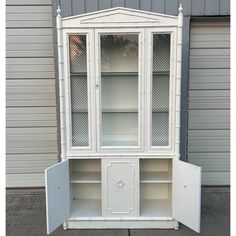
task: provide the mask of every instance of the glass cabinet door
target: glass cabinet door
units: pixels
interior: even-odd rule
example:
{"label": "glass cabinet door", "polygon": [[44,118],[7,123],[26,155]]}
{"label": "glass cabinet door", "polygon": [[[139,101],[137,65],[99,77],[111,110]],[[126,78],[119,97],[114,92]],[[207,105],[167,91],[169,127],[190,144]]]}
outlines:
{"label": "glass cabinet door", "polygon": [[153,34],[152,37],[152,61],[151,98],[151,147],[162,147],[169,146],[169,117],[169,113],[170,81],[170,44],[171,34]]}
{"label": "glass cabinet door", "polygon": [[140,144],[138,143],[139,131],[139,72],[139,34],[132,33],[124,33],[120,34],[100,34],[100,75],[101,79],[100,96],[100,145],[103,147],[113,147],[117,148],[128,147],[136,147]]}
{"label": "glass cabinet door", "polygon": [[70,79],[71,101],[71,138],[72,142],[71,143],[72,147],[88,148],[90,146],[89,141],[89,129],[88,122],[89,124],[88,101],[88,93],[87,58],[87,35],[69,35],[69,47],[70,69]]}

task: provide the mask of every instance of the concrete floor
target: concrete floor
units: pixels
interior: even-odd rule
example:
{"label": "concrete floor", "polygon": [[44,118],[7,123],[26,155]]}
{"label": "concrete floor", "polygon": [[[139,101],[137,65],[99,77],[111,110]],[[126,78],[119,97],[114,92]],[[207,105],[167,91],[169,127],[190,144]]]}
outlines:
{"label": "concrete floor", "polygon": [[[140,230],[130,230],[126,229],[122,230],[73,230],[63,231],[61,226],[50,235],[53,236],[191,236],[195,235],[208,236],[230,236],[230,190],[226,187],[214,187],[210,188],[202,188],[202,208],[201,229],[201,233],[198,234],[181,224],[179,231],[171,230],[148,230],[144,229]],[[6,221],[7,236],[42,236],[46,235],[45,203],[45,198],[44,191],[39,189],[40,190],[7,190],[6,215],[7,223]]]}

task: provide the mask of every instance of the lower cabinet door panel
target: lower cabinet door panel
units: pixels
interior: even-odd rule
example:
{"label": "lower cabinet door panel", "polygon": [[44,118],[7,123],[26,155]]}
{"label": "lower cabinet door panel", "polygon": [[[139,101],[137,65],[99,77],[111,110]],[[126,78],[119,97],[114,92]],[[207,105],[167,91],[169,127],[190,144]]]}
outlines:
{"label": "lower cabinet door panel", "polygon": [[179,160],[174,158],[173,163],[173,217],[180,222],[197,232],[200,233],[200,226],[201,204],[201,167],[196,166]]}
{"label": "lower cabinet door panel", "polygon": [[67,160],[56,164],[50,167],[45,170],[45,179],[46,201],[46,206],[47,228],[47,234],[49,234],[53,231],[66,220],[70,217],[70,211],[69,178],[69,161]]}
{"label": "lower cabinet door panel", "polygon": [[122,217],[139,216],[139,194],[138,189],[139,171],[138,159],[102,159],[102,180],[103,208],[103,216],[108,217]]}

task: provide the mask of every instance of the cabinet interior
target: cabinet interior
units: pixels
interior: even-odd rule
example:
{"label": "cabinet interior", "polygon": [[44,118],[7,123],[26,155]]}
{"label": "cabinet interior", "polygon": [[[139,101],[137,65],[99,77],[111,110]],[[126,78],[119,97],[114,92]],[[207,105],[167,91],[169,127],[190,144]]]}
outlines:
{"label": "cabinet interior", "polygon": [[96,159],[86,160],[70,160],[70,181],[71,189],[70,187],[71,205],[71,217],[92,217],[101,216],[102,212],[101,201],[101,160]]}
{"label": "cabinet interior", "polygon": [[102,146],[138,146],[138,140],[138,82],[139,78],[138,73],[138,41],[139,37],[138,34],[109,34],[107,35],[101,35],[101,104],[101,118],[102,120],[101,125],[102,127],[101,132]]}
{"label": "cabinet interior", "polygon": [[172,215],[172,182],[172,160],[166,159],[141,159],[140,162],[140,216],[151,217],[171,217]]}

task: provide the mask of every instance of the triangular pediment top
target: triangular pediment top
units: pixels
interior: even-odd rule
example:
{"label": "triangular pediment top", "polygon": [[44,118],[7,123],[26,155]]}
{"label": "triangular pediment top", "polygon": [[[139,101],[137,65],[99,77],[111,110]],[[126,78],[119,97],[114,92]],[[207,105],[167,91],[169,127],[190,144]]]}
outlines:
{"label": "triangular pediment top", "polygon": [[157,23],[162,20],[167,20],[167,19],[171,20],[175,20],[178,18],[175,16],[173,16],[161,14],[150,12],[133,9],[128,8],[116,7],[117,8],[112,8],[104,10],[88,13],[75,16],[67,17],[63,18],[63,21],[78,21],[82,24],[111,23]]}

